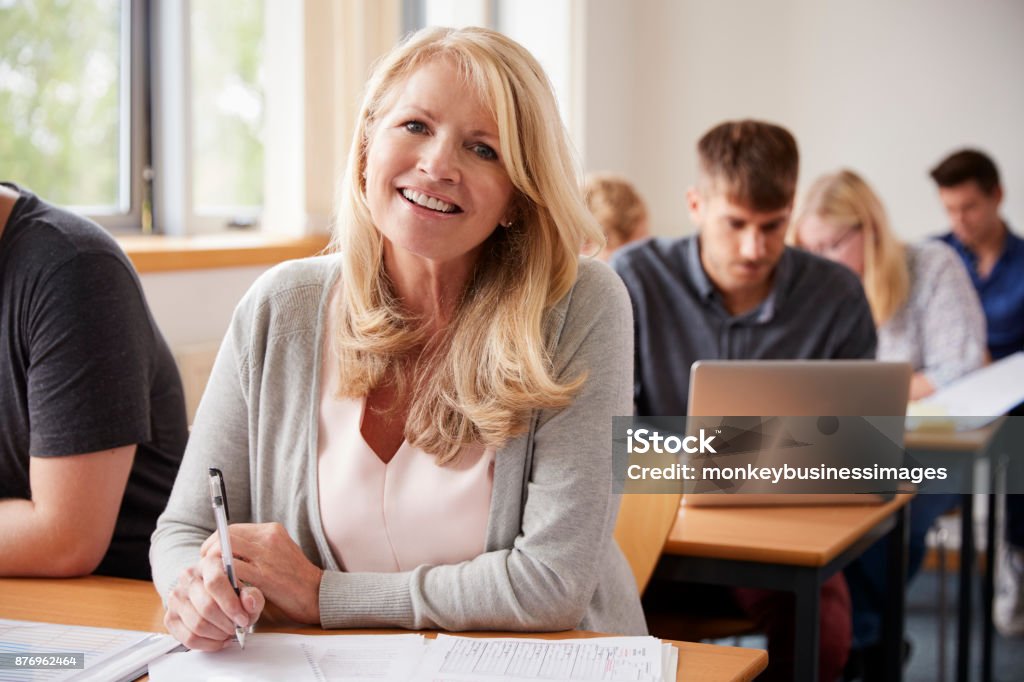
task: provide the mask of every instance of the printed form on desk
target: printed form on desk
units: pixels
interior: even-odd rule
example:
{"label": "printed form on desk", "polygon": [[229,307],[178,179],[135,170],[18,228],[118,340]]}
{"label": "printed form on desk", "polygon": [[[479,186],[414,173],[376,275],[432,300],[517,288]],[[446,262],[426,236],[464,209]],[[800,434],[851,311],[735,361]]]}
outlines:
{"label": "printed form on desk", "polygon": [[586,682],[671,682],[676,679],[678,649],[653,637],[608,637],[585,639],[546,640],[525,638],[472,638],[440,634],[434,641],[417,634],[385,635],[301,635],[256,633],[247,639],[244,651],[235,644],[218,653],[187,652],[167,655],[150,665],[151,682],[226,682],[234,680],[336,682],[529,682],[536,680]]}

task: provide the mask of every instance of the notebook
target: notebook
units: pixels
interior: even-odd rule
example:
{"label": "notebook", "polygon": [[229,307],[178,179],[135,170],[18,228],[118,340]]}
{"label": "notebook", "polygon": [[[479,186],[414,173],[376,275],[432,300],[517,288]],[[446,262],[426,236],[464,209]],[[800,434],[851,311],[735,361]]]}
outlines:
{"label": "notebook", "polygon": [[[149,663],[162,655],[179,648],[179,643],[168,635],[148,632],[4,619],[0,619],[0,656],[5,660],[0,670],[0,682],[17,682],[30,680],[34,682],[119,682],[123,680],[134,680],[145,673]],[[39,665],[33,665],[32,659],[39,659]],[[78,667],[53,667],[57,665]]]}

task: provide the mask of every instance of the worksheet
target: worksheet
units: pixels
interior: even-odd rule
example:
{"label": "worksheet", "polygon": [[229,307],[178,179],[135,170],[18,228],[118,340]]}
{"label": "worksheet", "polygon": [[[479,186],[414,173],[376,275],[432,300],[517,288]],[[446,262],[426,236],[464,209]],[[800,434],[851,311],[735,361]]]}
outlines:
{"label": "worksheet", "polygon": [[608,637],[583,639],[543,640],[515,638],[493,639],[475,639],[442,634],[430,645],[413,682],[481,682],[493,680],[503,682],[532,682],[538,680],[562,680],[576,682],[659,682],[663,677],[663,660],[662,641],[652,637]]}
{"label": "worksheet", "polygon": [[538,680],[576,682],[656,682],[676,680],[676,649],[652,637],[610,637],[586,639],[542,640],[527,638],[475,638],[440,635],[432,641],[415,634],[391,635],[299,635],[259,633],[248,636],[244,651],[234,642],[218,653],[189,652],[166,655],[149,666],[151,682],[225,682],[239,680],[262,682],[285,680],[292,682],[523,682]]}

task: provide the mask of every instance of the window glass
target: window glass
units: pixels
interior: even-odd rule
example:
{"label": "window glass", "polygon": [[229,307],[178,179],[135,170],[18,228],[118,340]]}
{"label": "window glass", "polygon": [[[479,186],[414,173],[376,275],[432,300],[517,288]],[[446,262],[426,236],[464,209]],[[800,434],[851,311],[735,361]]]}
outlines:
{"label": "window glass", "polygon": [[127,36],[122,33],[124,4],[119,0],[0,0],[0,113],[0,149],[4,178],[17,182],[55,203],[76,207],[89,213],[110,213],[127,210],[130,199],[127,190],[127,132],[130,122],[122,98],[128,57]]}
{"label": "window glass", "polygon": [[192,0],[190,21],[192,110],[192,157],[194,209],[197,213],[255,214],[263,202],[263,132],[265,105],[263,64],[264,52],[264,0]]}

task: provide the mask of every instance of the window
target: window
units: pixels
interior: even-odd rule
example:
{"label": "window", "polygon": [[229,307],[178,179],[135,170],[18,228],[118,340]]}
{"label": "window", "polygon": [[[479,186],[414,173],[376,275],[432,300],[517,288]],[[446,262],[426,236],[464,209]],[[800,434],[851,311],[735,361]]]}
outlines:
{"label": "window", "polygon": [[51,200],[124,226],[131,215],[137,225],[140,193],[132,181],[132,138],[139,123],[139,103],[132,100],[133,14],[129,0],[0,0],[0,112],[0,153],[6,177],[20,183]]}
{"label": "window", "polygon": [[359,99],[370,64],[400,38],[402,0],[351,3],[327,0],[0,0],[0,152],[5,178],[21,183],[46,199],[85,214],[114,230],[140,230],[180,235],[256,226],[265,231],[294,236],[325,228],[330,221],[339,170],[343,168]]}
{"label": "window", "polygon": [[[0,0],[0,111],[0,158],[4,159],[4,176],[29,188],[44,198],[84,214],[115,230],[148,228],[154,207],[159,231],[178,233],[252,225],[261,213],[265,175],[264,39],[266,22],[265,6],[271,0]],[[162,154],[168,165],[155,164],[157,152],[184,143],[178,154]],[[165,188],[187,186],[189,191],[164,192]],[[150,178],[156,182],[156,197],[151,193]]]}
{"label": "window", "polygon": [[215,215],[256,216],[263,202],[264,72],[264,3],[260,0],[204,0],[191,3],[190,19],[192,163],[192,193],[195,211],[200,214]]}
{"label": "window", "polygon": [[[282,7],[301,17],[301,4],[278,0],[152,0],[153,28],[151,83],[153,119],[152,151],[154,218],[160,231],[171,234],[212,232],[257,226],[264,211],[265,187],[269,178],[267,148],[272,142],[267,122],[269,93],[267,47],[271,12]],[[274,129],[273,137],[298,135],[291,127]],[[292,81],[301,80],[298,71],[286,75]],[[286,173],[292,169],[277,167],[277,172]]]}

